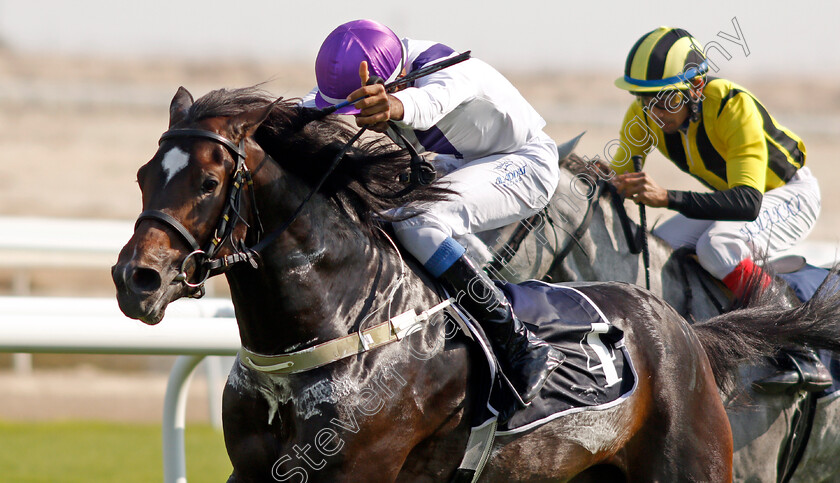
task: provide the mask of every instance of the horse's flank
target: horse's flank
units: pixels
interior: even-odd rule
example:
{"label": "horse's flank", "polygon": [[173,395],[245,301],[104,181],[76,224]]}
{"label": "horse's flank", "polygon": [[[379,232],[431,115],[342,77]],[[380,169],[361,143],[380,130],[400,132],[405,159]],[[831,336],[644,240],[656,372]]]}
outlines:
{"label": "horse's flank", "polygon": [[[429,324],[408,339],[299,374],[271,377],[236,363],[224,394],[225,441],[234,470],[230,481],[263,481],[298,476],[323,481],[442,481],[452,476],[464,450],[475,396],[471,384],[477,362],[464,338],[446,338],[445,324]],[[408,310],[424,310],[440,302],[434,286],[415,260],[403,260],[379,231],[379,219],[400,206],[427,203],[446,195],[445,187],[433,185],[405,192],[397,177],[408,168],[408,157],[378,141],[351,148],[322,188],[300,210],[300,216],[263,251],[258,269],[242,263],[226,269],[243,345],[255,353],[276,354],[302,349],[349,334]],[[732,437],[705,350],[697,341],[715,337],[713,331],[695,332],[674,310],[657,297],[631,285],[610,283],[581,287],[624,332],[641,382],[635,395],[610,411],[556,421],[527,433],[498,441],[483,477],[489,481],[569,480],[580,473],[591,479],[606,473],[616,478],[645,481],[729,481]],[[255,207],[244,201],[230,239],[224,240],[220,256],[255,242],[256,212],[269,233],[298,209],[351,134],[350,127],[329,119],[302,125],[297,118],[305,113],[288,100],[267,108],[270,99],[252,89],[214,92],[197,101],[181,90],[172,101],[170,127],[208,131],[245,146],[247,167],[253,174]],[[214,140],[182,138],[167,139],[138,174],[144,208],[165,211],[202,243],[208,242],[226,203],[235,164],[228,149]],[[189,249],[170,226],[153,219],[140,222],[113,269],[120,307],[127,315],[156,323],[169,302],[192,293],[175,279]],[[189,154],[188,166],[168,177],[161,162],[172,148]],[[709,324],[726,324],[725,315]],[[580,428],[577,421],[588,420],[592,425]]]}

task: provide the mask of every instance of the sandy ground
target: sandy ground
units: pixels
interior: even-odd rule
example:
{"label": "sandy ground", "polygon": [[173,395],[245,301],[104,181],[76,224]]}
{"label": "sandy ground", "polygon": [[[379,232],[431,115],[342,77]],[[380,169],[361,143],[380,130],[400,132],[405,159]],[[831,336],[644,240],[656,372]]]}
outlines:
{"label": "sandy ground", "polygon": [[[0,215],[134,219],[140,210],[140,197],[135,181],[136,170],[154,154],[159,136],[167,127],[169,101],[180,84],[198,96],[218,87],[241,87],[265,82],[264,88],[277,96],[303,96],[314,83],[310,66],[247,62],[198,64],[168,60],[99,59],[20,55],[0,49]],[[156,359],[153,372],[111,372],[79,365],[80,360],[95,367],[112,366],[125,358],[82,358],[48,359],[36,356],[36,374],[24,378],[0,372],[0,419],[32,419],[79,418],[145,420],[159,420],[168,359]],[[832,80],[766,77],[735,80],[757,95],[778,120],[806,139],[809,165],[821,180],[823,191],[823,213],[811,239],[835,242],[840,238],[840,191],[832,188],[840,170],[840,85]],[[577,152],[592,157],[603,154],[603,147],[615,136],[630,96],[611,85],[616,73],[540,72],[507,74],[548,122],[547,132],[560,142],[587,130]],[[36,281],[45,293],[114,296],[107,272],[88,274],[42,274]],[[652,156],[646,168],[665,188],[700,189],[700,185],[659,156]],[[200,379],[194,384],[189,412],[191,418],[206,418],[206,396]],[[10,290],[10,281],[0,272],[0,293]],[[116,364],[134,370],[147,363],[129,363]],[[668,216],[668,212],[656,211],[650,217]]]}

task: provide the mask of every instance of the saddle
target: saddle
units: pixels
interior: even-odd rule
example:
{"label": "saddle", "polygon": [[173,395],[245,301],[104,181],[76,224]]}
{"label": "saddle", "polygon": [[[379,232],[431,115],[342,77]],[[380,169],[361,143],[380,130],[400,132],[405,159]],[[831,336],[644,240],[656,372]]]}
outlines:
{"label": "saddle", "polygon": [[631,357],[623,343],[624,333],[606,319],[599,308],[577,289],[588,283],[548,284],[534,279],[518,284],[496,282],[511,303],[513,310],[524,324],[539,337],[562,351],[566,358],[560,367],[553,372],[537,398],[524,408],[519,407],[513,388],[501,377],[489,343],[479,325],[459,307],[464,331],[482,350],[487,366],[478,380],[480,407],[475,411],[467,451],[454,481],[476,481],[488,457],[495,435],[510,435],[531,430],[565,415],[588,410],[601,410],[620,404],[636,391],[637,379]]}
{"label": "saddle", "polygon": [[[828,277],[830,272],[828,269],[809,264],[804,257],[795,254],[763,262],[763,267],[765,271],[783,282],[796,296],[803,303],[811,299],[816,293],[818,289]],[[690,287],[687,278],[690,272],[698,274],[700,284],[711,300],[715,302],[719,313],[727,312],[735,301],[732,292],[722,283],[702,268],[693,249],[687,248],[680,248],[675,251],[673,256],[681,265],[680,270],[684,277],[685,286]],[[718,294],[724,295],[728,300],[728,307],[724,307]]]}

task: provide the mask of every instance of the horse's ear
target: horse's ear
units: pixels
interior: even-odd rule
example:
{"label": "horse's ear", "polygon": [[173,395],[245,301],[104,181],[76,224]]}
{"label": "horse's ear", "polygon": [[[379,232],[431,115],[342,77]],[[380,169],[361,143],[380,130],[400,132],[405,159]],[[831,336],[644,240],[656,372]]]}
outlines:
{"label": "horse's ear", "polygon": [[194,102],[192,95],[181,85],[170,103],[170,121],[169,126],[170,128],[185,118],[189,108]]}
{"label": "horse's ear", "polygon": [[231,118],[229,125],[236,141],[246,138],[253,135],[257,129],[268,117],[277,104],[283,99],[279,97],[277,100],[261,108],[252,110],[238,115]]}

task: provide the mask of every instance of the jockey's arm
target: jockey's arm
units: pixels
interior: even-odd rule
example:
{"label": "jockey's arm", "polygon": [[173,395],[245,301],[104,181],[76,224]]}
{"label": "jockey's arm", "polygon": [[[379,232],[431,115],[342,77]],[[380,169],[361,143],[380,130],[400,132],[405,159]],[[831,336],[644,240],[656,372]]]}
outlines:
{"label": "jockey's arm", "polygon": [[620,141],[612,165],[618,175],[614,182],[620,193],[626,196],[638,193],[634,200],[655,207],[665,207],[679,212],[689,218],[732,221],[751,221],[757,218],[762,201],[766,167],[766,150],[763,146],[762,127],[753,125],[761,118],[751,114],[745,115],[741,109],[738,115],[743,116],[742,122],[734,123],[725,117],[727,109],[719,119],[724,127],[731,126],[723,134],[728,147],[726,154],[729,189],[707,193],[661,189],[646,173],[632,173],[631,155],[640,155],[644,158],[647,152],[655,146],[655,138],[652,134],[653,130],[642,120],[644,115],[636,102],[627,111],[622,127]]}
{"label": "jockey's arm", "polygon": [[728,189],[709,193],[668,190],[668,207],[677,211],[690,218],[731,221],[752,221],[758,217],[765,187],[768,161],[764,133],[763,122],[754,102],[744,93],[731,99],[715,119],[715,128],[720,134],[726,148],[723,154],[726,164]]}
{"label": "jockey's arm", "polygon": [[474,94],[474,87],[468,76],[461,72],[463,65],[456,65],[416,80],[415,87],[409,87],[393,94],[386,93],[383,84],[367,85],[368,75],[366,62],[362,62],[359,72],[363,87],[351,93],[348,99],[358,98],[367,95],[368,97],[354,104],[361,111],[356,117],[356,123],[360,126],[366,125],[375,131],[384,132],[387,128],[386,121],[391,120],[411,129],[426,130],[433,126]]}
{"label": "jockey's arm", "polygon": [[413,87],[409,87],[394,94],[393,97],[400,101],[403,108],[403,115],[397,122],[404,127],[419,130],[427,130],[434,126],[448,114],[455,110],[463,103],[476,95],[476,86],[469,74],[473,59],[468,61],[452,66],[416,80]]}
{"label": "jockey's arm", "polygon": [[763,194],[753,187],[741,185],[726,190],[707,193],[688,191],[668,190],[668,200],[667,207],[677,211],[689,218],[725,221],[751,221],[756,219],[759,213]]}

